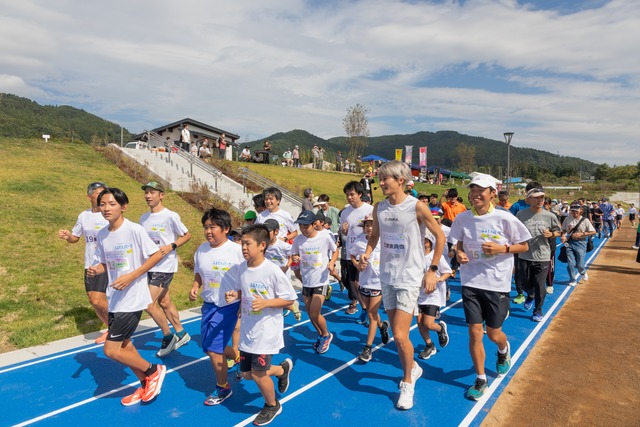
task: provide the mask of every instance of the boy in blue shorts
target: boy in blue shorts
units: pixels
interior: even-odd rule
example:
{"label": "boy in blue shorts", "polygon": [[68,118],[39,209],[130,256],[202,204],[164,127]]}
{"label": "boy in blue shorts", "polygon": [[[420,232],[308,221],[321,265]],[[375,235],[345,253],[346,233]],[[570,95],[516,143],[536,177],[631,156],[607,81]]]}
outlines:
{"label": "boy in blue shorts", "polygon": [[231,218],[228,212],[215,208],[211,208],[203,214],[202,221],[206,241],[196,251],[194,255],[194,281],[189,295],[190,301],[196,301],[199,288],[203,288],[200,295],[203,300],[201,326],[202,348],[209,357],[216,377],[216,387],[213,393],[203,403],[208,406],[216,405],[221,403],[232,395],[232,391],[228,382],[228,368],[227,359],[236,360],[235,350],[226,345],[231,338],[238,319],[239,303],[227,303],[224,292],[232,288],[233,284],[224,280],[230,269],[244,261],[240,246],[227,238],[231,225]]}
{"label": "boy in blue shorts", "polygon": [[264,225],[256,224],[243,229],[241,243],[243,255],[246,261],[229,272],[229,278],[233,277],[234,288],[226,292],[227,303],[240,300],[242,317],[239,348],[241,353],[240,370],[244,379],[255,381],[265,401],[264,407],[254,420],[254,425],[262,426],[268,424],[283,410],[276,398],[274,384],[270,377],[275,376],[278,380],[278,390],[281,394],[287,391],[289,384],[289,377],[294,363],[288,358],[275,367],[271,364],[273,355],[278,353],[284,347],[283,328],[283,309],[292,304],[296,297],[296,293],[285,274],[273,263],[266,260],[264,254],[270,239],[268,230]]}
{"label": "boy in blue shorts", "polygon": [[131,338],[137,327],[143,311],[152,302],[147,282],[147,272],[162,259],[162,255],[143,227],[124,218],[129,201],[125,193],[118,188],[105,188],[97,198],[97,203],[104,218],[108,221],[108,225],[100,230],[97,235],[97,244],[94,259],[96,263],[87,269],[87,276],[92,278],[107,271],[109,284],[106,291],[108,302],[108,333],[103,350],[106,356],[130,368],[142,384],[134,393],[125,397],[121,401],[122,405],[129,406],[144,402],[150,402],[160,393],[166,372],[166,366],[153,364],[142,358],[134,346]]}

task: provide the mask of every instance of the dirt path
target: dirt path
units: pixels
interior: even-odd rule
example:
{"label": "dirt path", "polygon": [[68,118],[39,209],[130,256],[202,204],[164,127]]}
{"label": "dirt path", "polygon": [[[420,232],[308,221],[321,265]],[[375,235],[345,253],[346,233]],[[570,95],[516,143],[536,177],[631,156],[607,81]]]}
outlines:
{"label": "dirt path", "polygon": [[636,263],[636,250],[631,249],[637,231],[628,226],[615,233],[589,270],[589,281],[579,284],[486,417],[483,426],[640,426],[640,264]]}

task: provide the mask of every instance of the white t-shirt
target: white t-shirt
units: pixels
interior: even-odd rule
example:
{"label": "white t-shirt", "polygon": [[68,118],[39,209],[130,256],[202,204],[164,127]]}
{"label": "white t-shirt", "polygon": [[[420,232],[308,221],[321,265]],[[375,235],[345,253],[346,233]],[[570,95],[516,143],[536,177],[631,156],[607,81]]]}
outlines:
{"label": "white t-shirt", "polygon": [[301,234],[294,239],[290,254],[300,256],[300,270],[304,287],[317,287],[329,284],[329,275],[328,264],[331,254],[337,250],[337,246],[328,233],[322,233],[318,232],[314,238],[308,238]]}
{"label": "white t-shirt", "polygon": [[[379,269],[380,271],[380,252],[379,245],[376,245],[370,256],[368,265],[365,269],[359,273],[359,286],[363,288],[377,290],[381,290]],[[361,234],[352,244],[350,254],[357,258],[365,253],[368,239],[365,234]]]}
{"label": "white t-shirt", "polygon": [[94,256],[96,249],[98,232],[110,223],[102,216],[101,212],[94,212],[90,209],[89,209],[80,213],[76,223],[71,232],[75,237],[80,237],[84,234],[86,246],[85,244],[84,268],[86,269],[92,266],[94,262]]}
{"label": "white t-shirt", "polygon": [[511,279],[514,262],[513,253],[504,253],[493,255],[487,255],[482,252],[481,246],[484,241],[493,241],[502,245],[506,244],[511,245],[526,242],[532,237],[527,229],[514,215],[507,211],[495,209],[485,215],[477,216],[470,210],[460,213],[454,220],[450,233],[450,238],[463,242],[463,248],[470,261],[460,266],[461,280],[461,285],[486,290],[500,292],[511,292]]}
{"label": "white t-shirt", "polygon": [[242,319],[241,323],[239,349],[253,354],[276,354],[284,347],[283,330],[283,308],[266,308],[259,311],[252,311],[252,303],[255,298],[270,299],[279,298],[292,301],[297,300],[297,295],[289,280],[279,267],[265,259],[259,266],[251,268],[245,262],[233,268],[233,272],[229,274],[235,276],[235,290],[240,290],[242,294],[241,305]]}
{"label": "white t-shirt", "polygon": [[202,281],[202,288],[200,296],[205,302],[212,303],[219,307],[223,307],[229,305],[225,299],[225,292],[234,289],[234,282],[230,283],[223,279],[232,266],[241,264],[245,260],[242,254],[241,246],[230,241],[226,241],[220,246],[216,248],[211,247],[210,243],[206,242],[199,246],[194,255],[194,273],[199,274]]}
{"label": "white t-shirt", "polygon": [[258,215],[256,221],[257,224],[262,224],[268,219],[272,219],[276,220],[279,224],[278,239],[284,238],[290,233],[297,230],[297,228],[291,215],[286,211],[280,209],[275,212],[270,212],[269,210],[265,210]]}
{"label": "white t-shirt", "polygon": [[377,213],[380,237],[378,244],[381,252],[380,259],[380,279],[382,284],[406,288],[421,287],[424,276],[424,270],[423,266],[424,256],[425,226],[419,223],[417,219],[416,210],[417,203],[423,203],[409,195],[400,203],[396,205],[391,205],[388,199],[378,203]]}
{"label": "white t-shirt", "polygon": [[190,132],[187,128],[183,128],[183,129],[181,132],[181,141],[184,142],[189,143],[191,140]]}
{"label": "white t-shirt", "polygon": [[[433,305],[439,307],[446,305],[446,281],[438,281],[435,291],[429,294],[425,292],[424,287],[421,287],[420,293],[418,299],[418,305]],[[445,256],[443,254],[438,263],[438,270],[436,273],[436,277],[440,277],[444,274],[449,273],[453,273]],[[424,265],[425,271],[431,265],[433,264],[433,251],[424,256]]]}
{"label": "white t-shirt", "polygon": [[347,254],[350,254],[350,245],[359,235],[363,233],[363,227],[360,226],[367,215],[372,215],[373,206],[363,202],[363,205],[358,208],[354,208],[350,205],[344,208],[340,216],[340,224],[347,222],[349,225],[347,234],[345,237]]}
{"label": "white t-shirt", "polygon": [[[149,237],[145,228],[124,218],[123,224],[117,230],[110,232],[107,226],[100,230],[97,237],[98,242],[95,257],[98,262],[106,265],[110,285],[120,276],[132,272],[142,266],[149,257],[159,250]],[[110,286],[107,287],[106,294],[108,301],[108,309],[109,313],[134,312],[145,310],[152,301],[147,282],[147,274],[142,274],[131,282],[124,290],[116,290]]]}
{"label": "white t-shirt", "polygon": [[[175,242],[178,237],[185,235],[188,231],[187,227],[182,223],[179,214],[164,207],[162,211],[155,213],[147,212],[140,217],[140,224],[144,227],[152,241],[159,247],[168,245]],[[149,271],[154,272],[175,273],[178,269],[178,261],[176,252],[172,250],[157,264]]]}
{"label": "white t-shirt", "polygon": [[287,266],[292,246],[288,243],[281,240],[275,240],[277,241],[273,244],[270,243],[265,252],[265,258],[273,263],[282,269]]}

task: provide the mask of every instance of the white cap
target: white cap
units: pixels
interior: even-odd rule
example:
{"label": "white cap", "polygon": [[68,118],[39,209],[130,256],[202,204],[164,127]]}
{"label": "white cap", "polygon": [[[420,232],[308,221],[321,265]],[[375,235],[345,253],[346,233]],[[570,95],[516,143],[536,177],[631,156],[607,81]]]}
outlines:
{"label": "white cap", "polygon": [[409,180],[411,181],[408,181],[406,185],[410,186],[414,186],[414,184],[413,180]]}
{"label": "white cap", "polygon": [[471,187],[472,185],[476,185],[483,188],[490,188],[497,189],[496,179],[492,176],[487,174],[479,173],[470,181],[467,187]]}

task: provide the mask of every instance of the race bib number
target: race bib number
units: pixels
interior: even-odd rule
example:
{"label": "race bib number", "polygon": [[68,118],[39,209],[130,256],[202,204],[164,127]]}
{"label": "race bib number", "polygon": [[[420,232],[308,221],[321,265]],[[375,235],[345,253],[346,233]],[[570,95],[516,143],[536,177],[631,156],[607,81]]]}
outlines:
{"label": "race bib number", "polygon": [[129,260],[126,251],[112,251],[106,253],[106,262],[109,270],[116,271],[128,271],[130,268]]}
{"label": "race bib number", "polygon": [[474,242],[465,243],[465,251],[470,259],[477,261],[481,259],[486,260],[494,259],[496,255],[486,254],[482,251],[482,243]]}

